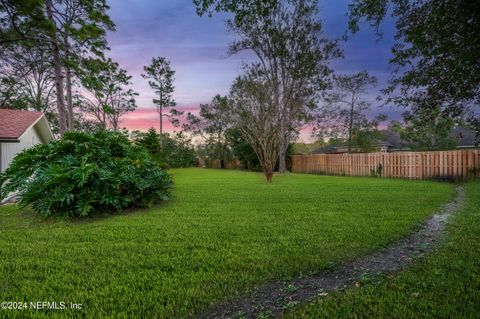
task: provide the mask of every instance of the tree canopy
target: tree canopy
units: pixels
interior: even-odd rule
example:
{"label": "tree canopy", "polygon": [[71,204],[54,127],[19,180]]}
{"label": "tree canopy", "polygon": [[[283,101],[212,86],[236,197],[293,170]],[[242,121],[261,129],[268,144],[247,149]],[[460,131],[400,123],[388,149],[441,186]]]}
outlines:
{"label": "tree canopy", "polygon": [[434,0],[416,1],[394,0],[353,0],[349,7],[349,28],[351,32],[358,32],[362,22],[367,22],[376,29],[377,33],[381,37],[381,22],[389,15],[396,21],[396,42],[392,48],[393,57],[390,63],[395,66],[389,88],[385,92],[390,95],[390,101],[416,111],[422,109],[428,110],[434,101],[440,108],[445,117],[467,116],[471,124],[475,126],[480,134],[480,42],[478,34],[480,27],[480,2],[468,0]]}

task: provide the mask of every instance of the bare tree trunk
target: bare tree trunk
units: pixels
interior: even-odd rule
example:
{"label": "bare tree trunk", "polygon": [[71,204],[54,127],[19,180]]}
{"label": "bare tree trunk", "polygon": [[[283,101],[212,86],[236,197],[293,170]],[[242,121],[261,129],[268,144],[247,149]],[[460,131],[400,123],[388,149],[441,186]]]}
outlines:
{"label": "bare tree trunk", "polygon": [[[107,129],[107,125],[106,114],[105,110],[103,110],[102,115],[102,122],[103,130],[106,130]],[[104,106],[101,107],[104,108]]]}
{"label": "bare tree trunk", "polygon": [[160,148],[163,149],[163,108],[161,107],[159,107],[160,123]]}
{"label": "bare tree trunk", "polygon": [[[66,91],[67,99],[68,121],[68,130],[73,132],[74,128],[74,114],[73,110],[72,87],[72,82],[71,78],[72,74],[70,67],[66,66],[68,67],[65,67],[66,73]],[[65,57],[63,58],[68,59],[70,56],[70,46],[68,40],[68,36],[64,36],[64,40],[65,50],[64,49]]]}
{"label": "bare tree trunk", "polygon": [[66,83],[67,99],[68,119],[68,130],[73,131],[74,129],[74,117],[73,106],[72,91],[71,72],[70,68],[67,67],[66,72]]}
{"label": "bare tree trunk", "polygon": [[271,183],[272,181],[273,176],[274,172],[274,166],[275,164],[272,165],[272,163],[264,160],[261,164],[262,168],[263,171],[268,183]]}
{"label": "bare tree trunk", "polygon": [[[52,43],[52,53],[53,57],[54,73],[56,93],[56,98],[57,108],[59,119],[59,131],[62,136],[67,129],[67,123],[65,106],[63,81],[62,68],[61,62],[60,51],[57,39],[55,33],[51,39]],[[45,0],[46,7],[46,11],[48,19],[55,25],[52,12],[52,0]]]}
{"label": "bare tree trunk", "polygon": [[284,173],[287,171],[286,162],[286,155],[289,142],[287,136],[283,135],[283,137],[280,143],[279,148],[279,157],[278,162],[279,160],[279,167],[278,172],[280,173]]}
{"label": "bare tree trunk", "polygon": [[348,134],[348,153],[351,153],[352,147],[352,141],[353,129],[354,111],[354,96],[352,93],[352,99],[350,111],[349,131]]}
{"label": "bare tree trunk", "polygon": [[160,99],[159,101],[158,110],[160,118],[159,117],[160,125],[160,148],[163,149],[163,105],[162,107],[163,95],[161,91],[160,94]]}

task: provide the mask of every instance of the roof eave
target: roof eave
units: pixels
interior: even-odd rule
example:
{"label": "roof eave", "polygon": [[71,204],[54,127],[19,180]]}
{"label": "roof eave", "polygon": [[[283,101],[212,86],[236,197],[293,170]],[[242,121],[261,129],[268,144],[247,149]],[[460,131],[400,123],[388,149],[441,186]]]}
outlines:
{"label": "roof eave", "polygon": [[0,142],[5,143],[17,143],[21,141],[17,138],[0,137]]}

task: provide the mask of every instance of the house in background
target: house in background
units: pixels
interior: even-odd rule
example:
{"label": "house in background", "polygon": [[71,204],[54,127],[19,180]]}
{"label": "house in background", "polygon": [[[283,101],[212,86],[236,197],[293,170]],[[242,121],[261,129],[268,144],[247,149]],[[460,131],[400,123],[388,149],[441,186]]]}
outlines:
{"label": "house in background", "polygon": [[29,148],[37,144],[42,143],[46,144],[54,138],[44,114],[40,112],[22,110],[0,109],[0,173],[6,170],[16,155],[25,149]]}
{"label": "house in background", "polygon": [[[377,141],[376,146],[379,152],[387,152],[408,151],[412,150],[408,147],[408,142],[402,139],[399,133],[391,130],[381,130],[383,138]],[[457,127],[452,130],[451,135],[457,142],[458,144],[455,149],[464,149],[477,148],[476,143],[476,132],[470,129]],[[329,144],[312,151],[311,154],[339,154],[348,153],[348,147],[343,144]],[[362,152],[357,148],[353,147],[351,152]]]}

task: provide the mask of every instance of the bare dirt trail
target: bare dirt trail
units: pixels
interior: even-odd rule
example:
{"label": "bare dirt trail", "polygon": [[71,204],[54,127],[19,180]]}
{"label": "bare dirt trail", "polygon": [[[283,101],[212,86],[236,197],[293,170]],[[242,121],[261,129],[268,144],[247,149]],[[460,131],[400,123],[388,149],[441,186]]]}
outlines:
{"label": "bare dirt trail", "polygon": [[287,282],[272,282],[258,288],[252,295],[232,300],[226,303],[219,304],[198,318],[255,318],[262,314],[267,314],[273,317],[279,317],[285,310],[297,304],[309,301],[316,297],[326,296],[329,292],[354,287],[364,277],[394,273],[400,271],[411,264],[415,259],[433,250],[442,235],[449,217],[458,210],[464,199],[464,190],[462,186],[457,186],[455,198],[450,202],[446,204],[434,215],[423,224],[420,229],[407,237],[396,242],[380,251],[361,257],[352,262],[339,265],[333,271]]}

